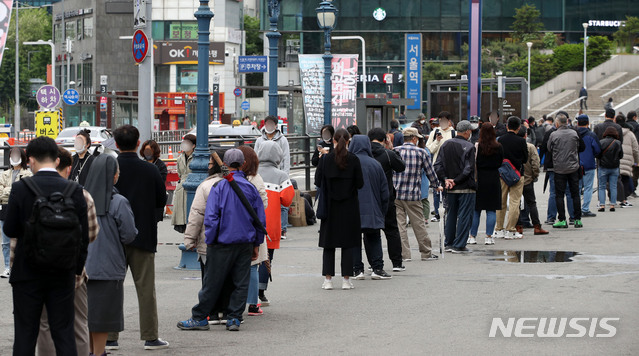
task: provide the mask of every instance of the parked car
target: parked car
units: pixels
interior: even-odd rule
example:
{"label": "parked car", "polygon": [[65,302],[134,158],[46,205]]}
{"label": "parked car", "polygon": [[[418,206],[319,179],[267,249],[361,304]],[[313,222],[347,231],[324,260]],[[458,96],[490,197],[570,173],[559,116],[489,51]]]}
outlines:
{"label": "parked car", "polygon": [[[234,126],[223,124],[221,125],[209,125],[209,139],[229,139],[238,140],[240,141],[216,142],[215,146],[228,147],[238,146],[240,144],[252,145],[261,134],[260,130],[253,126],[245,125]],[[196,135],[196,127],[188,133],[191,134]]]}
{"label": "parked car", "polygon": [[85,129],[90,131],[89,134],[91,138],[92,146],[89,151],[93,153],[95,149],[96,145],[100,145],[105,141],[111,139],[112,137],[110,130],[104,127],[90,126],[74,126],[65,128],[59,133],[55,141],[59,145],[64,145],[66,149],[70,151],[71,153],[75,153],[75,149],[73,145],[78,132]]}

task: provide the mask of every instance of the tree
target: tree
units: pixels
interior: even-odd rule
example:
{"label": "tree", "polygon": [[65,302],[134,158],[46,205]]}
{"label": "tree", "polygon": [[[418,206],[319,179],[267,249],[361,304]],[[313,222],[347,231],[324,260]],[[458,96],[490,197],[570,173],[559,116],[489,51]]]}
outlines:
{"label": "tree", "polygon": [[[553,55],[536,54],[532,54],[531,59],[531,88],[535,88],[540,86],[557,75],[558,75],[557,66],[555,59]],[[528,61],[526,57],[510,63],[504,67],[503,74],[509,77],[527,77]]]}
{"label": "tree", "polygon": [[[51,17],[44,8],[20,10],[19,14],[20,26],[19,43],[20,89],[20,103],[34,110],[38,106],[30,96],[28,84],[28,79],[35,78],[46,79],[46,69],[51,57],[49,46],[26,46],[21,43],[27,41],[48,40],[52,38],[52,24]],[[0,69],[0,116],[7,116],[15,104],[15,37],[15,10],[11,18]],[[29,58],[28,51],[34,51],[30,57],[30,66],[28,66]]]}
{"label": "tree", "polygon": [[543,23],[539,20],[541,13],[534,5],[526,4],[515,10],[514,21],[510,28],[514,31],[512,35],[513,39],[519,42],[524,42],[532,40],[539,40],[541,33],[544,29]]}
{"label": "tree", "polygon": [[[610,59],[612,52],[613,43],[605,36],[592,36],[588,37],[587,54],[587,69],[591,69],[605,62]],[[582,49],[583,52],[583,46]]]}
{"label": "tree", "polygon": [[624,48],[626,52],[631,53],[635,41],[639,35],[639,17],[631,16],[627,16],[625,22],[613,35],[619,46]]}
{"label": "tree", "polygon": [[[244,30],[246,33],[246,55],[263,55],[263,38],[260,32],[260,22],[259,18],[246,15],[244,17]],[[264,82],[262,73],[246,73],[246,86],[262,86]],[[259,90],[246,90],[246,97],[261,97],[263,92]]]}
{"label": "tree", "polygon": [[557,35],[551,32],[546,32],[548,33],[545,33],[542,39],[543,48],[546,49],[553,49],[557,47],[557,44],[558,40]]}

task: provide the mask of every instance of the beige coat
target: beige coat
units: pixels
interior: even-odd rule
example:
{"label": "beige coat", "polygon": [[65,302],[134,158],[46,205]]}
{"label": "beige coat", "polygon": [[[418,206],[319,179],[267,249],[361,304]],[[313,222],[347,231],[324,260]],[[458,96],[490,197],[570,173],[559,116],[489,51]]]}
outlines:
{"label": "beige coat", "polygon": [[187,194],[183,187],[183,183],[191,172],[190,165],[193,159],[194,154],[193,153],[186,159],[184,154],[178,157],[177,162],[177,171],[179,178],[179,182],[177,185],[173,195],[173,213],[171,223],[173,225],[186,225],[187,210]]}
{"label": "beige coat", "polygon": [[[184,243],[187,250],[196,248],[199,255],[205,256],[207,247],[205,240],[204,217],[208,197],[213,186],[215,184],[223,179],[221,175],[217,174],[209,177],[199,185],[196,191],[194,199],[192,203],[184,236]],[[249,177],[249,181],[258,189],[264,205],[267,206],[267,196],[264,183],[259,173],[258,175]],[[266,241],[260,246],[258,260],[252,262],[252,266],[268,259]]]}
{"label": "beige coat", "polygon": [[635,136],[630,129],[623,128],[623,142],[622,146],[623,150],[623,156],[620,162],[620,174],[626,176],[633,177],[632,169],[633,165],[639,162],[639,144]]}
{"label": "beige coat", "polygon": [[[8,204],[9,196],[11,189],[11,187],[14,182],[12,179],[12,173],[13,169],[6,169],[0,176],[0,204]],[[31,171],[27,169],[23,169],[21,168],[19,174],[18,172],[17,180],[24,178],[29,177],[33,175]]]}
{"label": "beige coat", "polygon": [[524,185],[527,185],[537,180],[540,172],[540,158],[537,151],[536,147],[531,143],[527,143],[528,151],[528,155],[529,159],[524,165]]}

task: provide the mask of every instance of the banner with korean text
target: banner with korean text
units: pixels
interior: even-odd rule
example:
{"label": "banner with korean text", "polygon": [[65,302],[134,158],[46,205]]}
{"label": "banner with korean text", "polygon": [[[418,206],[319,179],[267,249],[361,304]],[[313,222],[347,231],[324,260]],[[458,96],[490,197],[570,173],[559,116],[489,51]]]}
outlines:
{"label": "banner with korean text", "polygon": [[[358,55],[333,55],[331,79],[332,87],[331,113],[332,125],[336,128],[345,128],[356,123],[356,111],[358,64]],[[319,134],[324,122],[324,63],[321,54],[299,55],[301,83],[302,87],[304,108],[306,119],[307,133],[312,135]]]}

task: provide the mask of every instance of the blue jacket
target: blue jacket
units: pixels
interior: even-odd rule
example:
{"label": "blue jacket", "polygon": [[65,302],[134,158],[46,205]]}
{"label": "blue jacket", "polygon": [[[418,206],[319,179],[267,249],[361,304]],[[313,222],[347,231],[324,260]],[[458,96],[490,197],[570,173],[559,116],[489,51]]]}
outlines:
{"label": "blue jacket", "polygon": [[[205,240],[208,245],[216,243],[223,244],[238,244],[251,243],[258,247],[264,240],[264,234],[257,231],[252,224],[253,220],[227,180],[222,180],[212,188],[207,201],[204,219],[205,231]],[[247,181],[242,171],[234,171],[233,177],[256,212],[258,217],[264,226],[266,226],[264,206],[258,191],[251,183]]]}
{"label": "blue jacket", "polygon": [[371,143],[368,137],[364,135],[354,135],[349,146],[349,151],[354,154],[359,158],[364,179],[364,183],[363,187],[359,189],[358,194],[359,205],[361,224],[361,228],[376,229],[384,228],[385,224],[385,217],[389,202],[389,190],[386,176],[380,163],[372,157]]}
{"label": "blue jacket", "polygon": [[596,167],[595,157],[600,154],[601,150],[600,144],[596,134],[589,129],[584,127],[579,127],[577,131],[579,135],[583,140],[585,145],[585,150],[579,153],[580,161],[580,165],[582,165],[586,171],[595,169]]}

